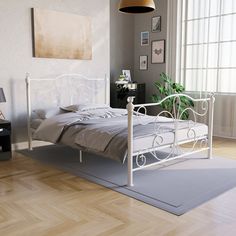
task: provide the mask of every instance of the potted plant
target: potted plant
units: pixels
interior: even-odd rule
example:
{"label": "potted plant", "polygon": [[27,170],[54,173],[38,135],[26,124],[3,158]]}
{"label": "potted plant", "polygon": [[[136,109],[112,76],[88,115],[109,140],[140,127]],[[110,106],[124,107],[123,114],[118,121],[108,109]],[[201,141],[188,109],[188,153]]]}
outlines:
{"label": "potted plant", "polygon": [[[152,95],[152,101],[155,102],[159,102],[166,97],[173,94],[183,93],[185,90],[184,86],[180,84],[173,81],[167,74],[161,72],[160,76],[160,80],[155,82],[154,84],[156,89],[157,89],[157,93]],[[181,115],[180,119],[187,120],[189,117],[189,111],[184,109],[188,107],[192,108],[193,106],[194,108],[194,104],[192,100],[184,96],[180,96],[180,102],[179,104],[178,100],[173,97],[168,99],[161,103],[161,108],[162,106],[163,110],[167,111],[174,115],[174,106],[179,110],[179,114],[183,113],[182,114],[182,117]],[[167,112],[166,115],[170,117],[170,116]]]}

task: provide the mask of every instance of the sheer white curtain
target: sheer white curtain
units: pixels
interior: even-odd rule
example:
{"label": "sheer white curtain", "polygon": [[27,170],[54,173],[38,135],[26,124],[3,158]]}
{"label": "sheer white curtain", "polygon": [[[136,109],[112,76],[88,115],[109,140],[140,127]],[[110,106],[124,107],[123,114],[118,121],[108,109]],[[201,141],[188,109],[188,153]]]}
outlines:
{"label": "sheer white curtain", "polygon": [[[216,93],[214,135],[228,137],[236,137],[236,0],[169,0],[168,21],[168,41],[167,72],[174,76],[177,81],[185,85],[187,91],[197,91],[201,93],[207,91]],[[169,52],[175,50],[174,61]],[[171,38],[171,32],[176,32],[176,36]]]}

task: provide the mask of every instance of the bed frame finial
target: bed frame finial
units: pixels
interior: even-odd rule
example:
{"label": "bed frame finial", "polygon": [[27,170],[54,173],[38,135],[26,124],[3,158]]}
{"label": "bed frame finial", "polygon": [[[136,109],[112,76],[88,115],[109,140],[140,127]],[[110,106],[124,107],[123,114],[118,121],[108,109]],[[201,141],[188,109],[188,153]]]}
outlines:
{"label": "bed frame finial", "polygon": [[133,103],[135,98],[134,96],[131,96],[127,98],[127,102],[129,103]]}
{"label": "bed frame finial", "polygon": [[29,83],[30,77],[30,73],[28,71],[26,74],[26,79],[25,77],[26,83]]}

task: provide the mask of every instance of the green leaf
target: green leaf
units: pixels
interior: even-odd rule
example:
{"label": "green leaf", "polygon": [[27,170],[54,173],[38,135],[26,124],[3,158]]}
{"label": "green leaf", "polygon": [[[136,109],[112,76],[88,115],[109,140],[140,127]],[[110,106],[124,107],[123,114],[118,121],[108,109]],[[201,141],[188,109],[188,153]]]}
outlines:
{"label": "green leaf", "polygon": [[[160,79],[154,83],[155,88],[157,89],[157,93],[153,95],[152,96],[151,98],[153,102],[160,102],[162,98],[164,98],[169,95],[179,93],[183,93],[185,90],[184,86],[180,84],[173,81],[166,73],[162,72],[160,75]],[[174,104],[173,103],[175,98],[171,98],[166,100],[161,104],[161,108],[173,114],[173,105],[177,108],[180,109],[179,111],[184,111],[184,109],[188,107],[194,107],[194,104],[192,100],[184,96],[180,96],[180,102],[179,104],[177,99],[175,99],[175,104]],[[182,119],[188,119],[189,115],[189,111],[185,111],[185,112],[183,112]],[[166,116],[170,116],[167,113]]]}
{"label": "green leaf", "polygon": [[161,97],[157,95],[152,95],[152,102],[156,102],[154,103],[161,101]]}

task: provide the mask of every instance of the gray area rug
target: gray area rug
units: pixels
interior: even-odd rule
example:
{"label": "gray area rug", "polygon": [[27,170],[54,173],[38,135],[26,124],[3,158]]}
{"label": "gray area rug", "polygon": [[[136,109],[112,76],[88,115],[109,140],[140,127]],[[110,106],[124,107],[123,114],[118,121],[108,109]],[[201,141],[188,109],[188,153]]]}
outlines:
{"label": "gray area rug", "polygon": [[83,163],[79,163],[79,151],[66,147],[52,145],[36,148],[32,151],[24,150],[18,152],[46,164],[48,164],[59,169],[101,185],[149,204],[174,214],[181,215],[188,211],[236,186],[236,161],[222,158],[213,158],[212,160],[204,159],[195,159],[200,156],[193,156],[194,159],[165,164],[167,166],[159,166],[154,168],[138,171],[134,173],[134,187],[126,187],[127,175],[127,168],[126,164],[121,164],[115,161],[88,153],[84,153],[83,158]]}

